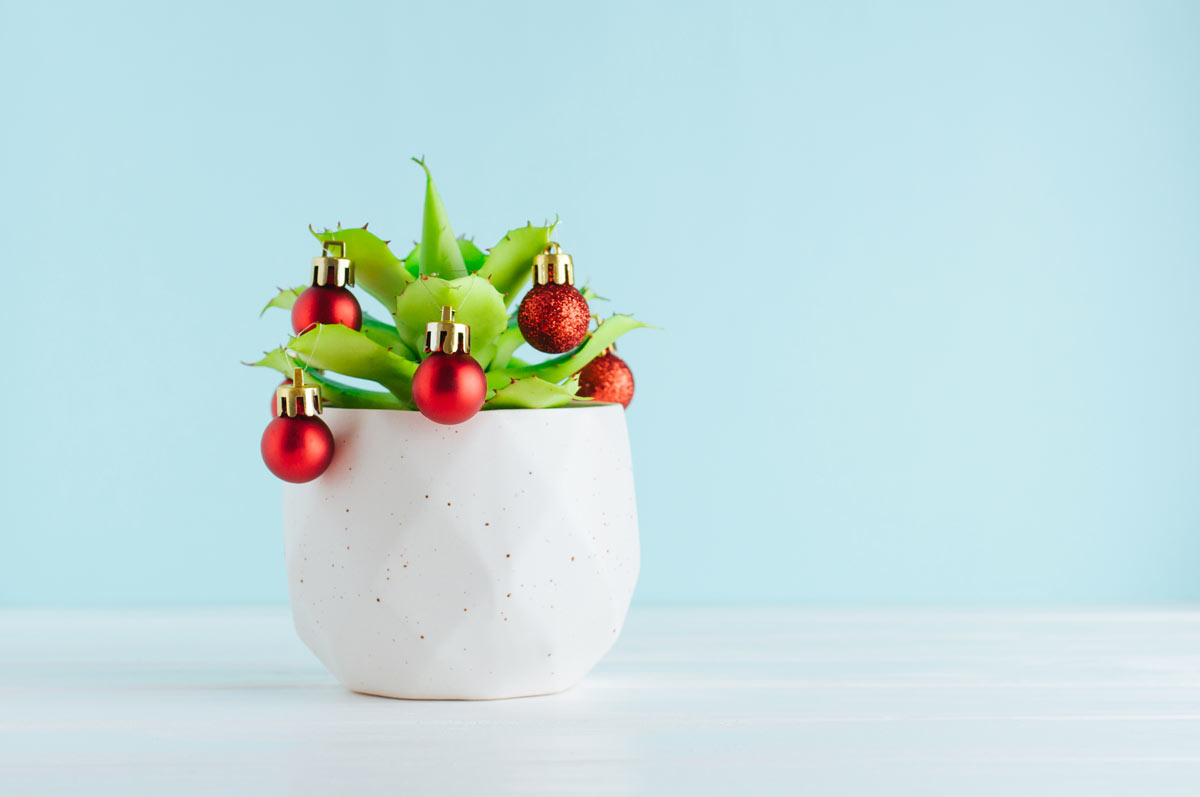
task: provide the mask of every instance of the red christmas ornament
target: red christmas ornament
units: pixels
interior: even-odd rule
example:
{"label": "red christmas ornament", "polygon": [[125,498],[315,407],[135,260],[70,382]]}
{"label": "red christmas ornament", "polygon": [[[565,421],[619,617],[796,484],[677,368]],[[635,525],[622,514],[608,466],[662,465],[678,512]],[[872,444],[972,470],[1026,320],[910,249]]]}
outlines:
{"label": "red christmas ornament", "polygon": [[296,334],[300,334],[318,324],[330,324],[339,323],[355,330],[360,330],[362,325],[362,314],[361,307],[352,293],[344,287],[314,285],[305,289],[296,300],[292,309],[292,326]]}
{"label": "red christmas ornament", "polygon": [[446,305],[441,312],[441,320],[427,324],[425,340],[425,352],[433,352],[418,367],[413,377],[412,388],[413,399],[421,413],[435,422],[450,425],[464,422],[476,414],[483,405],[487,389],[486,378],[482,369],[470,354],[470,331],[468,325],[454,322],[454,310]]}
{"label": "red christmas ornament", "polygon": [[[345,257],[346,252],[345,243],[338,241],[324,241],[322,256],[312,259],[313,271],[312,284],[301,293],[293,304],[291,315],[293,329],[297,336],[315,325],[340,323],[354,330],[360,330],[362,326],[362,310],[356,298],[346,286],[354,286],[354,275],[353,262]],[[334,245],[341,248],[341,257],[331,257],[330,250]]]}
{"label": "red christmas ornament", "polygon": [[276,418],[268,425],[262,437],[260,447],[263,460],[271,472],[282,480],[295,483],[307,482],[319,477],[328,467],[334,454],[334,439],[328,427],[318,416],[322,408],[319,388],[314,385],[303,385],[302,369],[295,369],[292,385],[279,387],[276,392]]}
{"label": "red christmas ornament", "polygon": [[574,286],[573,263],[571,256],[565,253],[556,242],[549,242],[542,254],[535,256],[533,267],[533,286],[521,302],[517,315],[518,325],[526,341],[537,350],[549,353],[566,352],[578,346],[587,335],[590,318],[590,311],[587,301]]}
{"label": "red christmas ornament", "polygon": [[579,387],[577,395],[604,402],[618,403],[627,408],[633,398],[634,390],[634,379],[630,368],[622,359],[615,354],[613,347],[609,347],[606,351],[588,363],[579,373]]}

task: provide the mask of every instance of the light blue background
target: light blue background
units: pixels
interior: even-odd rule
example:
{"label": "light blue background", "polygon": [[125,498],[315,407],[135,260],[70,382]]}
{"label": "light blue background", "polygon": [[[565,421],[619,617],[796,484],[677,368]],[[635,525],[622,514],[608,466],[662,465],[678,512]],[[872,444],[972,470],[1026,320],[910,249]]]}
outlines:
{"label": "light blue background", "polygon": [[641,602],[1139,602],[1200,600],[1200,16],[1194,3],[793,4],[289,4],[3,4],[1,61],[0,212],[6,238],[0,604],[265,603],[284,600],[278,487],[256,452],[273,377],[237,364],[284,340],[285,315],[256,316],[276,285],[301,282],[314,249],[305,225],[361,224],[404,243],[418,236],[423,178],[409,156],[427,155],[456,229],[489,246],[510,226],[561,216],[559,234],[612,311],[634,311],[664,330],[635,332],[621,346],[639,381],[631,411],[644,547]]}

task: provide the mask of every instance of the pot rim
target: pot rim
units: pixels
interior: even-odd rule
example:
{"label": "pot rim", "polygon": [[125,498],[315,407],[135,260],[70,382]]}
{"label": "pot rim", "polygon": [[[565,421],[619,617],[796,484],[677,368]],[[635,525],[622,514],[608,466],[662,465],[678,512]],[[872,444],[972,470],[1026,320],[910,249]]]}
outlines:
{"label": "pot rim", "polygon": [[[534,413],[557,412],[565,410],[595,410],[621,406],[616,402],[598,402],[592,402],[545,408],[508,408],[481,410],[469,420],[490,415],[517,413]],[[323,412],[342,411],[369,413],[387,413],[420,414],[418,410],[412,409],[337,407],[325,407]]]}

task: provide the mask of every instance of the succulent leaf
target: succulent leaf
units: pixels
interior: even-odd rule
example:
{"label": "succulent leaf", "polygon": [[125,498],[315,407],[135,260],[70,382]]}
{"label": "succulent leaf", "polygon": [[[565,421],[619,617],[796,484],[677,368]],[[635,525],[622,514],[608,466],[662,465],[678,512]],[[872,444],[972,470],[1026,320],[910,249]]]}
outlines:
{"label": "succulent leaf", "polygon": [[489,375],[489,381],[494,375],[517,379],[534,375],[551,382],[559,382],[580,371],[586,364],[599,355],[620,336],[633,329],[650,326],[628,315],[617,314],[600,323],[578,349],[533,365],[515,366],[510,364],[507,368],[493,370]]}
{"label": "succulent leaf", "polygon": [[355,282],[388,309],[395,306],[396,298],[413,279],[401,262],[391,251],[385,242],[363,228],[349,228],[319,232],[313,231],[313,235],[320,241],[339,240],[346,244],[346,256],[354,262]]}
{"label": "succulent leaf", "polygon": [[450,280],[468,276],[463,254],[459,247],[441,199],[438,193],[431,174],[423,159],[414,159],[425,172],[427,179],[419,257],[422,276],[437,276]]}
{"label": "succulent leaf", "polygon": [[528,226],[510,230],[501,241],[491,248],[485,262],[476,273],[481,277],[489,279],[494,287],[503,295],[505,308],[510,306],[526,283],[531,279],[533,258],[543,251],[550,238],[554,225],[539,227]]}
{"label": "succulent leaf", "polygon": [[453,280],[446,280],[434,277],[422,277],[411,284],[397,300],[395,317],[401,338],[413,352],[423,352],[426,323],[439,319],[441,306],[448,305],[456,310],[456,321],[470,325],[473,354],[483,367],[487,363],[482,359],[495,337],[507,327],[508,319],[501,296],[485,279],[473,275]]}
{"label": "succulent leaf", "polygon": [[[415,355],[401,339],[397,330],[393,324],[374,317],[363,310],[362,330],[369,338],[385,347],[397,349],[398,354],[414,359]],[[289,289],[284,289],[264,307],[263,312],[273,307],[290,310],[299,293],[303,292],[304,287]]]}
{"label": "succulent leaf", "polygon": [[463,237],[459,237],[456,241],[464,260],[465,267],[469,273],[473,273],[479,270],[486,260],[486,254],[476,246],[474,242]]}
{"label": "succulent leaf", "polygon": [[364,312],[363,316],[362,331],[371,340],[401,356],[414,360],[418,359],[415,353],[403,340],[394,324],[380,320]]}
{"label": "succulent leaf", "polygon": [[588,284],[579,289],[581,293],[586,300],[590,302],[595,300],[602,301],[610,301],[607,297],[600,296],[593,291]]}
{"label": "succulent leaf", "polygon": [[[461,237],[455,240],[463,257],[467,272],[474,273],[485,263],[486,255],[471,241]],[[404,267],[413,278],[420,276],[420,245],[416,244],[403,261]]]}
{"label": "succulent leaf", "polygon": [[502,370],[509,366],[513,354],[525,341],[518,327],[513,326],[505,330],[496,340],[495,349],[490,359],[489,368],[495,370]]}
{"label": "succulent leaf", "polygon": [[367,390],[350,386],[324,376],[320,376],[312,380],[320,385],[323,404],[330,407],[357,409],[374,409],[411,410],[412,406],[403,402],[396,396],[389,392]]}
{"label": "succulent leaf", "polygon": [[497,388],[495,394],[485,402],[485,409],[538,409],[564,406],[575,401],[586,401],[575,396],[573,387],[577,389],[577,384],[572,386],[564,386],[545,381],[535,376],[531,376],[511,381],[503,387]]}
{"label": "succulent leaf", "polygon": [[405,407],[412,408],[411,382],[418,363],[400,356],[373,341],[363,332],[354,330],[339,324],[321,324],[290,341],[288,349],[311,367],[378,382],[396,396]]}
{"label": "succulent leaf", "polygon": [[282,348],[277,348],[265,353],[261,359],[255,362],[243,362],[243,365],[254,367],[265,367],[279,372],[290,377],[295,366],[285,353]]}
{"label": "succulent leaf", "polygon": [[[305,381],[320,385],[323,404],[330,407],[338,407],[362,409],[408,409],[393,393],[368,390],[344,384],[330,378],[324,374],[308,371],[305,375]],[[276,349],[268,353],[259,361],[247,365],[270,368],[277,371],[286,377],[291,377],[295,363],[286,356],[282,349]]]}
{"label": "succulent leaf", "polygon": [[275,308],[290,310],[298,296],[305,290],[307,286],[300,286],[294,288],[280,289],[279,293],[266,304],[260,313],[260,317],[265,314],[268,309]]}

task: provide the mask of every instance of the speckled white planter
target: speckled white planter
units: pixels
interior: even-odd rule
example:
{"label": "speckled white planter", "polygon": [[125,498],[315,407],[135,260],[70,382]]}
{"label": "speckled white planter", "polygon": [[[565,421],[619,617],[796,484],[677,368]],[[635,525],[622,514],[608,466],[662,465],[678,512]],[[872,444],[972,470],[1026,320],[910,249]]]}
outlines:
{"label": "speckled white planter", "polygon": [[312,483],[284,486],[283,505],[287,568],[293,616],[299,635],[338,680],[353,691],[402,698],[485,699],[553,693],[578,683],[617,639],[633,593],[640,562],[634,487],[624,411],[618,404],[579,408],[486,411],[458,426],[440,426],[415,412],[329,409],[324,414],[337,443],[330,470]]}

